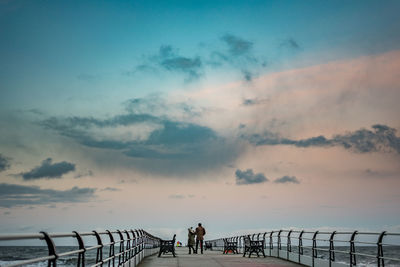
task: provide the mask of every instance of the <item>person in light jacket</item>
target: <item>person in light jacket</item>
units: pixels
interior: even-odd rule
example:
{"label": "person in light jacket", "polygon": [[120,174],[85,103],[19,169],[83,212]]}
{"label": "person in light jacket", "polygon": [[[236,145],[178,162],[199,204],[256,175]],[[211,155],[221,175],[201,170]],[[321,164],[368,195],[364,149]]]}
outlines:
{"label": "person in light jacket", "polygon": [[206,233],[205,228],[201,226],[203,225],[200,223],[199,223],[197,228],[196,229],[196,237],[197,235],[196,242],[196,253],[195,251],[196,255],[198,251],[198,246],[200,242],[201,254],[203,254],[203,244],[204,236]]}
{"label": "person in light jacket", "polygon": [[187,254],[191,254],[192,249],[194,254],[195,252],[194,246],[195,244],[195,236],[196,234],[192,227],[191,226],[188,230],[188,243],[189,253]]}

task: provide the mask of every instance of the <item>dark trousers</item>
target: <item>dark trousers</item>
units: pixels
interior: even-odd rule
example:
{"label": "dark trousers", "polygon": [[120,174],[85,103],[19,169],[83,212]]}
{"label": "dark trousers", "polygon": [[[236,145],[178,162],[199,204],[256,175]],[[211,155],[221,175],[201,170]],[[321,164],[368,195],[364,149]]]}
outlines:
{"label": "dark trousers", "polygon": [[192,249],[194,254],[195,253],[195,249],[194,249],[193,245],[188,245],[189,250],[189,254],[191,254]]}
{"label": "dark trousers", "polygon": [[198,240],[197,238],[196,243],[196,254],[198,251],[198,246],[200,242],[201,254],[203,254],[203,240]]}

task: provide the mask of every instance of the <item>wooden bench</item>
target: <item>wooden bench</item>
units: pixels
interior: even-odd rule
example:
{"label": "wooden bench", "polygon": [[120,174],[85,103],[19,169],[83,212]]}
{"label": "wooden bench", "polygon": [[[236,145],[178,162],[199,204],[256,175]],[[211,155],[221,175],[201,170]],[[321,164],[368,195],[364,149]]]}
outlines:
{"label": "wooden bench", "polygon": [[237,241],[236,239],[226,238],[223,239],[224,243],[224,250],[223,254],[228,254],[229,251],[232,251],[233,254],[239,254],[238,250]]}
{"label": "wooden bench", "polygon": [[172,251],[173,257],[176,257],[175,250],[175,243],[176,235],[175,233],[172,240],[164,240],[160,239],[160,248],[158,256],[159,257],[162,255],[160,254],[165,254]]}
{"label": "wooden bench", "polygon": [[244,236],[244,252],[243,257],[245,257],[246,253],[250,253],[248,257],[250,257],[252,253],[256,253],[258,258],[259,256],[260,251],[265,258],[264,248],[265,242],[264,238],[263,240],[251,240],[250,235],[246,235],[248,236]]}

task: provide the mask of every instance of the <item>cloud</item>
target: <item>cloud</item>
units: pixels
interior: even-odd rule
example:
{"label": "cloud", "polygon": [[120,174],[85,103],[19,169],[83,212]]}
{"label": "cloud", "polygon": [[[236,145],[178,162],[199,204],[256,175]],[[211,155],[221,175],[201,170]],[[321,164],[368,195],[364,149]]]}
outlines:
{"label": "cloud", "polygon": [[[104,156],[108,157],[109,151],[118,152],[122,155],[131,158],[128,168],[133,167],[148,172],[162,173],[164,175],[171,175],[208,170],[227,164],[237,157],[239,151],[238,144],[220,136],[213,129],[199,124],[170,119],[165,115],[158,116],[150,114],[128,113],[103,119],[90,117],[76,117],[62,118],[54,117],[41,121],[40,125],[45,128],[56,132],[61,135],[65,136],[86,147],[102,149]],[[133,109],[132,104],[138,105],[141,101],[134,101],[128,105]],[[158,164],[153,164],[156,159]]]}
{"label": "cloud", "polygon": [[158,94],[152,94],[145,97],[139,98],[133,98],[126,101],[124,103],[126,111],[133,114],[151,114],[159,116],[166,116],[170,115],[176,117],[188,118],[197,117],[201,115],[206,109],[184,102],[174,102],[157,93]]}
{"label": "cloud", "polygon": [[285,138],[281,138],[278,134],[266,132],[262,135],[255,134],[248,136],[241,136],[246,139],[251,143],[257,146],[266,145],[292,145],[298,147],[327,147],[340,146],[351,151],[360,153],[377,152],[394,152],[400,154],[400,137],[396,137],[396,129],[383,125],[377,125],[372,125],[372,130],[365,129],[361,129],[354,132],[349,132],[345,134],[338,134],[329,139],[323,136],[312,137],[307,139],[296,140]]}
{"label": "cloud", "polygon": [[260,173],[254,174],[252,169],[248,169],[245,171],[243,171],[239,169],[237,169],[235,173],[236,179],[236,184],[239,185],[255,184],[267,182],[268,180],[265,176],[264,174]]}
{"label": "cloud", "polygon": [[110,191],[113,192],[120,191],[122,190],[117,188],[111,187],[107,187],[101,190],[102,191]]}
{"label": "cloud", "polygon": [[267,103],[268,101],[267,99],[251,98],[247,98],[243,100],[242,105],[245,106],[251,106]]}
{"label": "cloud", "polygon": [[290,183],[298,184],[301,182],[294,176],[283,176],[283,177],[275,179],[274,182],[275,183],[281,183],[279,184]]}
{"label": "cloud", "polygon": [[253,43],[237,36],[235,36],[231,34],[227,34],[223,36],[222,35],[221,40],[228,46],[229,50],[229,54],[233,56],[241,56],[245,55],[249,53],[253,45]]}
{"label": "cloud", "polygon": [[10,166],[10,158],[3,156],[0,152],[0,172],[7,170]]}
{"label": "cloud", "polygon": [[195,57],[188,57],[179,55],[178,50],[174,48],[170,45],[163,45],[159,47],[159,51],[157,54],[147,57],[147,62],[138,65],[133,71],[124,73],[130,75],[134,74],[139,71],[153,71],[159,68],[172,72],[182,73],[186,75],[186,80],[188,81],[199,78],[202,74],[202,70],[203,64],[201,58],[197,56]]}
{"label": "cloud", "polygon": [[220,49],[211,52],[210,56],[210,60],[208,60],[208,64],[215,67],[219,67],[225,64],[227,64],[236,69],[239,69],[245,81],[251,81],[255,75],[253,69],[265,66],[265,63],[259,64],[259,61],[252,53],[253,42],[246,40],[243,38],[236,36],[232,34],[224,34],[220,39],[223,43],[225,45],[225,49],[220,50]]}
{"label": "cloud", "polygon": [[216,68],[222,67],[224,65],[228,65],[240,71],[245,81],[250,81],[254,78],[256,68],[267,66],[264,60],[262,63],[252,54],[253,42],[232,34],[225,34],[219,38],[220,45],[222,41],[223,47],[211,51],[207,51],[208,56],[204,55],[185,56],[180,54],[178,49],[170,45],[161,45],[158,52],[148,56],[144,56],[144,59],[131,71],[124,72],[125,75],[134,75],[139,72],[149,72],[154,73],[159,70],[184,74],[185,76],[185,81],[193,81],[203,76],[205,68],[209,66]]}
{"label": "cloud", "polygon": [[43,161],[41,165],[34,168],[31,171],[22,173],[20,174],[24,180],[33,180],[45,178],[50,179],[60,178],[65,174],[75,170],[75,164],[74,164],[64,161],[57,163],[52,164],[52,160],[51,158],[47,158],[47,159]]}
{"label": "cloud", "polygon": [[292,38],[289,38],[281,42],[280,47],[284,47],[289,48],[295,50],[301,49],[300,48],[300,46],[297,41]]}
{"label": "cloud", "polygon": [[79,179],[79,178],[92,176],[94,175],[93,171],[89,170],[87,172],[79,173],[78,174],[74,176],[74,178]]}
{"label": "cloud", "polygon": [[42,205],[54,205],[54,203],[68,203],[87,202],[91,200],[95,197],[94,192],[95,194],[96,189],[92,188],[82,188],[74,187],[68,190],[41,189],[40,187],[34,186],[26,186],[22,185],[1,183],[0,186],[0,207],[8,208],[21,206]]}

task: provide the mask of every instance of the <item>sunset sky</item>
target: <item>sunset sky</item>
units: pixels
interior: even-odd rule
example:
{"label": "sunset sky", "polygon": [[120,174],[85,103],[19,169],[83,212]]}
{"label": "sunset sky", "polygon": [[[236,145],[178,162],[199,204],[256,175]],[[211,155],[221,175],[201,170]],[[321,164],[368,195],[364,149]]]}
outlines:
{"label": "sunset sky", "polygon": [[207,239],[234,233],[295,228],[354,229],[400,231],[400,36],[400,1],[38,1],[0,0],[0,233],[59,232],[78,230],[141,228],[166,238],[176,232],[184,242],[186,229],[201,221],[207,230]]}

